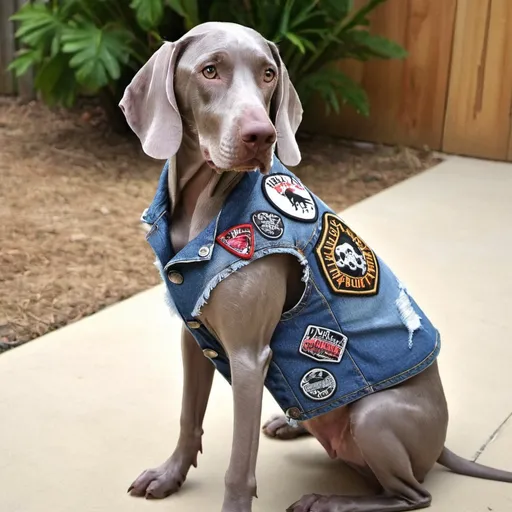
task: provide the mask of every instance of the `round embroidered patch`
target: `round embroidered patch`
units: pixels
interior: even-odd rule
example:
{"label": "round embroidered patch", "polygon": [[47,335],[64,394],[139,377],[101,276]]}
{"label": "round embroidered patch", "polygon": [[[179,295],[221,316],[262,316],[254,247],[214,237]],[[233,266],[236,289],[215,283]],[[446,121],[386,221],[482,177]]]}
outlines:
{"label": "round embroidered patch", "polygon": [[300,386],[304,394],[309,398],[316,401],[326,400],[334,394],[337,385],[334,376],[327,370],[319,368],[315,368],[307,372],[301,379]]}
{"label": "round embroidered patch", "polygon": [[243,259],[250,259],[254,253],[254,232],[251,224],[242,224],[230,228],[217,236],[216,240],[221,246],[229,252]]}
{"label": "round embroidered patch", "polygon": [[333,292],[339,294],[368,295],[374,295],[378,293],[379,273],[378,261],[372,250],[342,221],[337,216],[326,212],[323,219],[322,231],[315,251],[321,268],[325,277]]}
{"label": "round embroidered patch", "polygon": [[284,225],[281,217],[275,213],[264,211],[256,211],[252,216],[252,221],[263,237],[270,239],[277,239],[281,238],[284,232]]}
{"label": "round embroidered patch", "polygon": [[297,178],[284,174],[272,174],[265,177],[262,181],[262,188],[265,196],[271,205],[286,216],[292,219],[305,222],[313,222],[317,220],[318,216],[318,211],[314,200],[311,194]]}

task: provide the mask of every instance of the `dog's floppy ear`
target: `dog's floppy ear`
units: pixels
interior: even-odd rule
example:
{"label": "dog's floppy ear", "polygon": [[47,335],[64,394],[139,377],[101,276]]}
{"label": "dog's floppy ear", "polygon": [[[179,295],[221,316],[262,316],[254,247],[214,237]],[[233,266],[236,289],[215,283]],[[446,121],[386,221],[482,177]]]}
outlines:
{"label": "dog's floppy ear", "polygon": [[272,42],[268,41],[273,56],[279,70],[278,79],[278,83],[272,99],[271,114],[274,121],[277,134],[277,155],[284,165],[294,166],[301,162],[301,156],[299,148],[295,138],[295,134],[302,120],[303,109],[298,95],[289,77],[288,72],[280,56],[277,46]]}
{"label": "dog's floppy ear", "polygon": [[175,155],[181,144],[183,129],[174,91],[174,74],[181,41],[175,43],[165,42],[138,72],[126,89],[119,105],[123,112],[130,127],[138,137],[146,154],[156,159],[167,159]]}

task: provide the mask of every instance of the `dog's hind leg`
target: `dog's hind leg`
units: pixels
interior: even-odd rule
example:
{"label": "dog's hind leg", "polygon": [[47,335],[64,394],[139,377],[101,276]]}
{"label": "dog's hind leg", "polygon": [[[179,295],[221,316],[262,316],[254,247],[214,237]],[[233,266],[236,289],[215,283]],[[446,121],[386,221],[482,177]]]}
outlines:
{"label": "dog's hind leg", "polygon": [[[345,441],[360,453],[361,461],[374,475],[381,487],[381,494],[374,496],[321,496],[313,494],[307,495],[287,509],[294,512],[396,512],[420,509],[430,506],[431,496],[421,483],[434,465],[442,452],[445,440],[448,420],[448,413],[436,362],[429,369],[396,387],[370,395],[349,406],[350,430]],[[343,453],[338,453],[339,458],[343,459]]]}

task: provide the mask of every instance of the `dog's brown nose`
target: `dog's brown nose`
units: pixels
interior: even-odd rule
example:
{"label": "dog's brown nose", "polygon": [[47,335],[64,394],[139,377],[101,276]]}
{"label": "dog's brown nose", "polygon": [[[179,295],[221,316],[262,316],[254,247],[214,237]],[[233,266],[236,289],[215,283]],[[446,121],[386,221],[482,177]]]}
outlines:
{"label": "dog's brown nose", "polygon": [[250,145],[259,148],[267,147],[274,143],[276,139],[276,132],[272,125],[268,123],[252,123],[245,125],[241,131],[241,136],[242,140],[246,145]]}
{"label": "dog's brown nose", "polygon": [[241,121],[240,135],[244,144],[254,149],[266,149],[276,141],[276,132],[274,127],[263,110],[261,112],[258,110],[253,110],[251,111],[246,111]]}

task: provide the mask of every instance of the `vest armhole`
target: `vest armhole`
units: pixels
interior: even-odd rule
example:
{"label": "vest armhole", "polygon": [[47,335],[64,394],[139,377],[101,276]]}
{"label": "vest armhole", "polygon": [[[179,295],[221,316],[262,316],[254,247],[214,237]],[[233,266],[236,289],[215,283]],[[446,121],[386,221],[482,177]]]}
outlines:
{"label": "vest armhole", "polygon": [[[300,251],[293,247],[271,247],[256,251],[250,260],[238,260],[233,263],[220,272],[210,280],[196,302],[191,316],[196,317],[200,316],[202,308],[206,305],[214,288],[229,276],[243,267],[263,257],[273,254],[290,254],[296,257],[303,268],[302,282],[306,283],[305,290],[309,281],[310,269],[307,259]],[[303,300],[301,296],[299,303]]]}

